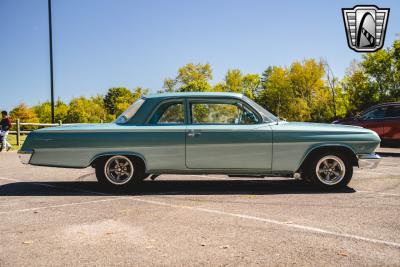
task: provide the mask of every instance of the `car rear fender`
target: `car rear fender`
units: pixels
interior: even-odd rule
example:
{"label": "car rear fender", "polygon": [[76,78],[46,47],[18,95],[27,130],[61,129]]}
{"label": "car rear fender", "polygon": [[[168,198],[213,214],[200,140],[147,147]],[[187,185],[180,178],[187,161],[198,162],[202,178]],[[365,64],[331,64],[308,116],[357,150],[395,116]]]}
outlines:
{"label": "car rear fender", "polygon": [[130,156],[139,158],[142,160],[145,167],[145,170],[147,170],[147,162],[145,158],[142,154],[136,152],[118,151],[114,151],[110,152],[106,152],[98,154],[91,159],[89,166],[93,166],[98,159],[105,157],[119,155]]}

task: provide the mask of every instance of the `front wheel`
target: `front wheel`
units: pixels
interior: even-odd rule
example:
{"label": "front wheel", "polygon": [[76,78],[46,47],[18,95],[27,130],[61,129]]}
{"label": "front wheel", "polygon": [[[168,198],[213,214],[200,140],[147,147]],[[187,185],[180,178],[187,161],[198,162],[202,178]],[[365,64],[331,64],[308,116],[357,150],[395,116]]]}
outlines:
{"label": "front wheel", "polygon": [[96,176],[99,183],[106,186],[116,188],[128,188],[134,183],[142,181],[144,176],[144,164],[140,160],[122,155],[117,155],[106,158],[100,159],[96,164],[95,168],[96,172]]}
{"label": "front wheel", "polygon": [[334,152],[323,152],[315,155],[310,159],[309,164],[307,164],[305,172],[307,177],[315,184],[320,187],[327,188],[341,188],[346,186],[350,181],[352,177],[353,173],[353,167],[349,160],[342,153]]}

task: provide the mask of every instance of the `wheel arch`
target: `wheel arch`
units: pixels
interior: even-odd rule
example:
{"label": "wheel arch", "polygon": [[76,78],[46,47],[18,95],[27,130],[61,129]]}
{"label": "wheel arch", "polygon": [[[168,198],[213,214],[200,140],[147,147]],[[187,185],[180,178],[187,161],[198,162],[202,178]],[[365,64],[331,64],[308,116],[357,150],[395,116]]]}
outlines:
{"label": "wheel arch", "polygon": [[358,166],[358,160],[357,155],[353,149],[349,146],[344,144],[323,144],[321,145],[315,146],[310,148],[305,154],[302,159],[297,169],[297,171],[301,169],[308,161],[314,155],[321,152],[326,151],[332,151],[344,153],[348,157],[351,162],[352,166]]}
{"label": "wheel arch", "polygon": [[120,151],[115,151],[111,152],[106,152],[95,155],[90,161],[89,167],[90,166],[94,167],[97,161],[104,158],[112,156],[121,155],[129,157],[133,157],[138,159],[141,160],[145,169],[146,172],[147,168],[147,163],[145,158],[142,154],[134,152]]}

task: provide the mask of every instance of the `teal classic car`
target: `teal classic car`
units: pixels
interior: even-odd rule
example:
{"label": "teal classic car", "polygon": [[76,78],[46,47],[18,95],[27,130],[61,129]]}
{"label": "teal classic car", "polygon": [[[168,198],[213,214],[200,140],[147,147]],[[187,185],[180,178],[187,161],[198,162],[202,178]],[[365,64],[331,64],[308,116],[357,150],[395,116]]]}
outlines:
{"label": "teal classic car", "polygon": [[104,124],[70,125],[37,130],[30,133],[19,152],[20,160],[26,164],[45,166],[80,168],[91,166],[95,168],[98,181],[105,185],[115,187],[126,187],[141,181],[150,175],[171,174],[217,174],[251,176],[278,176],[293,177],[309,181],[326,188],[334,188],[346,186],[352,177],[354,167],[375,168],[381,159],[374,152],[381,140],[375,132],[360,127],[328,124],[288,122],[281,120],[256,103],[241,94],[227,93],[165,93],[143,97],[131,105],[114,123]]}

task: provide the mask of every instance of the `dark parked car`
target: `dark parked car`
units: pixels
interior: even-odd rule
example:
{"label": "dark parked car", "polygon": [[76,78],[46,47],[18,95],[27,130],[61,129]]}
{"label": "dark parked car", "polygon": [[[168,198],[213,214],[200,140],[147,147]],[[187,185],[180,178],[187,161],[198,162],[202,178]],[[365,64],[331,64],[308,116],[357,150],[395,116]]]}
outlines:
{"label": "dark parked car", "polygon": [[379,135],[383,142],[388,143],[400,144],[400,102],[395,102],[391,103],[385,103],[370,107],[359,115],[352,118],[334,121],[333,123],[342,124],[354,125],[363,127],[375,131]]}

